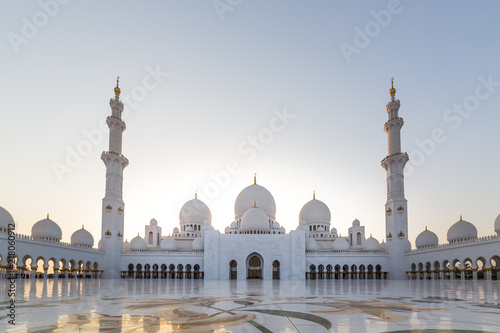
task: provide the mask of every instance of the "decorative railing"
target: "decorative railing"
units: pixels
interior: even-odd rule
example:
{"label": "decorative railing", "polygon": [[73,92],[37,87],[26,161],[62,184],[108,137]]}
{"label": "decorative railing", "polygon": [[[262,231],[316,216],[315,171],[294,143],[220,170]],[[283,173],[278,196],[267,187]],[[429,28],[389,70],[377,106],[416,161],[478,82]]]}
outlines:
{"label": "decorative railing", "polygon": [[436,246],[427,246],[421,247],[417,249],[413,249],[411,252],[421,251],[425,251],[431,249],[444,248],[453,247],[457,245],[471,244],[472,245],[473,244],[495,240],[500,240],[500,235],[487,235],[489,236],[484,236],[471,239],[468,239],[460,241],[454,241],[450,243],[444,244],[440,244]]}
{"label": "decorative railing", "polygon": [[379,255],[384,255],[388,254],[384,251],[367,251],[363,250],[359,251],[339,250],[330,250],[326,251],[323,251],[307,252],[307,255],[319,256],[328,255],[334,254],[349,255],[353,256],[370,254]]}
{"label": "decorative railing", "polygon": [[64,247],[68,247],[87,250],[92,251],[99,252],[103,252],[97,249],[79,245],[72,244],[67,242],[63,242],[55,240],[46,239],[42,238],[34,237],[27,235],[15,233],[15,239],[18,240],[25,240],[48,244],[55,245],[59,245]]}
{"label": "decorative railing", "polygon": [[102,152],[101,156],[107,154],[112,154],[118,156],[122,158],[128,163],[129,161],[124,155],[111,151],[103,151],[103,154]]}
{"label": "decorative railing", "polygon": [[158,254],[157,255],[163,254],[176,255],[189,255],[202,256],[204,255],[204,251],[195,251],[189,250],[191,251],[173,250],[157,250],[147,249],[145,250],[136,250],[124,251],[123,254],[128,255],[139,255],[143,254],[152,255]]}
{"label": "decorative railing", "polygon": [[402,155],[408,156],[408,153],[406,152],[396,152],[398,153],[394,153],[386,156],[381,162],[382,163],[387,159],[395,156]]}
{"label": "decorative railing", "polygon": [[394,117],[390,119],[384,124],[384,127],[387,126],[388,123],[395,120],[403,120],[403,118],[401,117]]}

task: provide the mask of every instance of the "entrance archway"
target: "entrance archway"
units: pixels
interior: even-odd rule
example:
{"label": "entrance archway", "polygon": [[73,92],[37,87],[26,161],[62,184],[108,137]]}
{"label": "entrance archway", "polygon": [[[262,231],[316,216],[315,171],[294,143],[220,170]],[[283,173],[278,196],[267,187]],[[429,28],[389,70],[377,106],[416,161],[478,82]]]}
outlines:
{"label": "entrance archway", "polygon": [[237,262],[234,260],[233,259],[230,263],[230,279],[232,280],[236,280],[237,278]]}
{"label": "entrance archway", "polygon": [[256,255],[251,255],[248,260],[247,269],[248,267],[247,279],[262,279],[262,261],[260,257]]}
{"label": "entrance archway", "polygon": [[275,280],[279,280],[280,278],[280,264],[278,260],[275,260],[273,263],[273,279]]}

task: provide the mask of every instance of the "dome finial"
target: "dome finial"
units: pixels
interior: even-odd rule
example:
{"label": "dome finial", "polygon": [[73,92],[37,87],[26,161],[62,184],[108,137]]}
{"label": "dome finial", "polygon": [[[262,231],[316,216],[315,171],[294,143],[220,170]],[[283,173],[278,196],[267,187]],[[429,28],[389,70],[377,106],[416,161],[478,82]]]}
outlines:
{"label": "dome finial", "polygon": [[256,184],[256,177],[257,173],[255,173],[254,176],[254,184]]}
{"label": "dome finial", "polygon": [[254,201],[254,205],[253,208],[257,208],[256,203],[256,201]]}
{"label": "dome finial", "polygon": [[197,199],[197,191],[195,191],[195,199]]}
{"label": "dome finial", "polygon": [[115,89],[114,87],[115,96],[118,98],[121,92],[120,88],[119,87],[119,76],[117,76],[117,81],[116,81],[117,83]]}
{"label": "dome finial", "polygon": [[315,200],[315,191],[313,191],[313,200]]}
{"label": "dome finial", "polygon": [[460,221],[462,221],[462,215],[460,215]]}
{"label": "dome finial", "polygon": [[82,229],[84,229],[84,225],[82,223]]}
{"label": "dome finial", "polygon": [[394,79],[394,77],[391,77],[391,84],[390,95],[392,99],[394,99],[396,91],[396,90],[393,85]]}
{"label": "dome finial", "polygon": [[47,218],[45,219],[51,219],[49,217],[49,213],[47,213]]}
{"label": "dome finial", "polygon": [[425,227],[425,231],[427,231],[428,230],[426,225]]}

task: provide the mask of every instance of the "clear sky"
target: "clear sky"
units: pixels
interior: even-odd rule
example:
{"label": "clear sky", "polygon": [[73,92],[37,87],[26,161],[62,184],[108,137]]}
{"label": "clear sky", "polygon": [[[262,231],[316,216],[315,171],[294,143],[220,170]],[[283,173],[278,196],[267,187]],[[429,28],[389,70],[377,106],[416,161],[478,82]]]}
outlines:
{"label": "clear sky", "polygon": [[[42,0],[38,2],[3,1],[0,16],[0,86],[1,132],[0,205],[12,213],[21,233],[30,234],[32,225],[47,214],[62,227],[64,242],[83,224],[99,240],[105,169],[99,154],[107,149],[108,132],[100,130],[103,119],[110,114],[109,104],[117,74],[126,104],[123,153],[131,162],[124,172],[125,238],[144,235],[144,226],[154,216],[166,235],[179,223],[178,214],[182,204],[193,197],[196,190],[212,211],[214,227],[222,231],[233,221],[235,196],[257,176],[257,182],[267,188],[277,201],[277,219],[288,231],[297,228],[300,208],[315,195],[330,207],[333,226],[343,235],[356,217],[379,240],[385,237],[384,208],[386,197],[385,172],[379,163],[387,153],[387,138],[382,126],[387,120],[385,105],[389,100],[390,76],[395,77],[396,97],[401,100],[400,116],[406,121],[402,131],[402,149],[410,154],[406,184],[411,242],[427,226],[446,243],[446,231],[460,216],[476,225],[480,235],[493,235],[493,223],[500,210],[499,198],[500,178],[500,45],[498,41],[500,3],[493,1],[261,1],[257,0],[177,1],[70,1]],[[228,177],[221,176],[230,162],[236,170]],[[284,112],[293,115],[284,122],[275,117]]]}

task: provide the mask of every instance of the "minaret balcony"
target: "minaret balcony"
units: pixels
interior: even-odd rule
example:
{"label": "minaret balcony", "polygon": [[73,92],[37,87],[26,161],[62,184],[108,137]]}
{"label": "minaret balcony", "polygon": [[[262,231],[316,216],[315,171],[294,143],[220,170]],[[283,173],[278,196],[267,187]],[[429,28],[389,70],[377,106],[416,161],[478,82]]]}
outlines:
{"label": "minaret balcony", "polygon": [[390,119],[384,124],[384,131],[387,133],[390,125],[396,126],[400,126],[397,128],[401,128],[404,124],[404,122],[403,118],[399,117],[395,117]]}
{"label": "minaret balcony", "polygon": [[381,161],[382,166],[387,160],[397,156],[406,156],[407,159],[408,157],[408,153],[404,152],[396,152],[398,153],[394,153],[387,156]]}
{"label": "minaret balcony", "polygon": [[384,126],[388,124],[388,123],[392,121],[399,120],[403,121],[403,118],[401,117],[394,117],[390,119],[384,124]]}
{"label": "minaret balcony", "polygon": [[128,165],[129,161],[123,154],[121,154],[111,151],[103,151],[102,155],[101,153],[101,158],[105,155],[110,154],[123,158]]}
{"label": "minaret balcony", "polygon": [[126,128],[126,124],[121,118],[114,116],[109,116],[106,118],[106,122],[110,127],[115,123],[120,125],[123,132]]}

